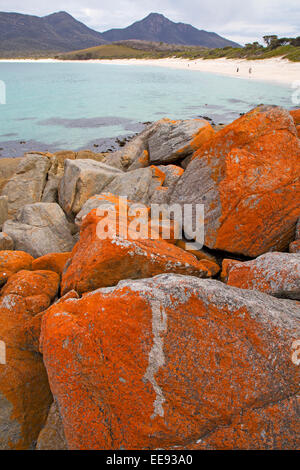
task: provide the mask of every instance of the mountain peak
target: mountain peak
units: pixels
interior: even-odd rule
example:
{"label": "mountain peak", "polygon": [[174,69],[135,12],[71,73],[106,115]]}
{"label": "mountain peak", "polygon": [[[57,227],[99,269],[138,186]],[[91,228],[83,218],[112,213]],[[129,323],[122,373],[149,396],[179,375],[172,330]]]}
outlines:
{"label": "mountain peak", "polygon": [[65,11],[57,11],[59,12],[55,12],[51,14],[45,16],[44,18],[52,18],[50,17],[55,18],[53,17],[59,18],[57,17],[64,18],[70,18],[74,19],[70,14]]}
{"label": "mountain peak", "polygon": [[6,13],[0,12],[0,56],[9,57],[31,56],[40,55],[48,52],[65,52],[97,46],[106,43],[101,34],[89,28],[66,12],[60,11],[43,17],[22,14]]}
{"label": "mountain peak", "polygon": [[152,19],[159,18],[167,19],[164,15],[159,13],[153,12],[151,12],[148,16],[144,18],[145,20],[147,19],[154,18]]}
{"label": "mountain peak", "polygon": [[170,20],[160,13],[153,12],[144,18],[123,29],[112,29],[101,34],[109,42],[116,42],[126,40],[141,40],[153,42],[162,42],[170,44],[193,46],[199,46],[211,48],[223,47],[227,46],[238,47],[238,44],[228,40],[216,34],[202,30],[201,31],[189,24],[181,23],[176,23]]}

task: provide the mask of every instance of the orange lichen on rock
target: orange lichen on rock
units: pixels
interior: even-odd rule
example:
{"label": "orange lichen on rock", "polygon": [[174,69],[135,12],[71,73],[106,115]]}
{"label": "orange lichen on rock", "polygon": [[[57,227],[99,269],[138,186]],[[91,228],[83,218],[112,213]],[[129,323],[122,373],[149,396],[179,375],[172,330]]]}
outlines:
{"label": "orange lichen on rock", "polygon": [[289,248],[290,253],[300,253],[300,239],[298,240],[293,241],[295,242],[290,243]]}
{"label": "orange lichen on rock", "polygon": [[150,167],[152,170],[154,179],[157,181],[158,187],[162,186],[166,178],[166,177],[165,173],[156,166],[152,165]]}
{"label": "orange lichen on rock", "polygon": [[290,111],[290,115],[291,115],[294,121],[295,125],[300,125],[300,108],[298,109],[292,110]]}
{"label": "orange lichen on rock", "polygon": [[190,144],[193,151],[199,151],[199,149],[210,141],[215,135],[215,131],[209,123],[206,124],[208,125],[202,128],[195,134],[193,139]]}
{"label": "orange lichen on rock", "polygon": [[300,181],[300,142],[297,137],[295,125],[289,113],[282,108],[269,106],[261,106],[248,113],[216,133],[214,138],[196,152],[193,159],[180,179],[171,196],[171,203],[182,203],[205,204],[205,245],[211,248],[223,250],[232,253],[255,257],[268,251],[285,251],[293,238],[297,219],[299,215]]}
{"label": "orange lichen on rock", "polygon": [[41,270],[46,270],[53,271],[60,275],[61,275],[66,264],[71,255],[71,252],[64,253],[54,253],[48,254],[39,258],[35,259],[32,264],[32,271]]}
{"label": "orange lichen on rock", "polygon": [[194,255],[197,259],[202,260],[208,260],[213,262],[217,264],[217,262],[216,257],[210,254],[206,251],[203,249],[197,249],[197,245],[194,243],[185,241],[181,239],[182,240],[177,240],[176,245],[180,248]]}
{"label": "orange lichen on rock", "polygon": [[56,295],[59,285],[59,277],[56,273],[48,271],[20,271],[10,277],[7,284],[2,290],[0,300],[0,339],[5,346],[5,360],[0,365],[0,449],[33,449],[40,431],[45,422],[52,399],[51,393],[49,388],[47,374],[41,356],[34,351],[34,345],[39,340],[35,333],[39,335],[39,329],[30,328],[31,336],[28,335],[29,327],[35,316],[49,307],[51,301]]}
{"label": "orange lichen on rock", "polygon": [[[214,136],[216,134],[215,131],[209,122],[208,121],[206,121],[204,127],[201,128],[193,135],[191,140],[189,144],[179,150],[178,151],[178,156],[180,156],[180,154],[190,154],[197,151],[207,144]],[[204,121],[200,119],[199,121]]]}
{"label": "orange lichen on rock", "polygon": [[[121,219],[116,227],[116,234],[104,233],[104,227],[109,221],[111,226],[111,215],[105,220],[97,215],[97,211],[93,210],[84,218],[81,228],[80,240],[74,248],[70,262],[62,277],[62,294],[74,289],[79,293],[91,291],[101,287],[115,286],[121,279],[136,279],[153,276],[167,272],[173,272],[194,275],[200,277],[211,277],[215,271],[215,266],[208,266],[199,261],[191,254],[163,240],[147,239],[149,225],[140,223],[141,230],[139,235],[129,223],[127,229],[127,220]],[[134,228],[136,223],[134,220]]]}
{"label": "orange lichen on rock", "polygon": [[228,259],[224,259],[222,264],[221,279],[223,282],[227,282],[230,269],[236,264],[240,264],[240,262],[236,260]]}
{"label": "orange lichen on rock", "polygon": [[[269,447],[276,448],[275,436],[280,429],[282,448],[295,448],[295,436],[290,431],[294,424],[294,411],[284,410],[284,403],[296,394],[299,387],[299,368],[291,359],[291,345],[300,336],[297,321],[299,307],[296,303],[277,299],[255,291],[242,291],[216,281],[170,274],[136,281],[124,281],[114,288],[102,289],[86,294],[80,299],[60,302],[51,307],[43,317],[41,347],[52,391],[58,404],[69,449],[132,449],[173,449],[177,447],[189,449],[210,438],[219,432],[220,438],[212,439],[212,447],[227,446],[237,449],[246,447],[242,426],[236,428],[237,440],[233,440],[235,422],[251,426],[251,441],[259,448]],[[264,409],[268,418],[263,424]]]}
{"label": "orange lichen on rock", "polygon": [[[222,269],[227,271],[227,284],[236,287],[243,289],[255,289],[277,297],[290,298],[300,300],[300,255],[296,254],[280,253],[267,253],[252,261],[237,263],[225,264]],[[225,267],[227,264],[227,270]]]}
{"label": "orange lichen on rock", "polygon": [[10,276],[15,273],[21,270],[32,270],[32,263],[35,259],[30,255],[22,251],[0,251],[0,285],[5,283]]}
{"label": "orange lichen on rock", "polygon": [[267,405],[259,409],[255,409],[247,411],[241,415],[234,417],[230,423],[226,426],[218,428],[207,436],[191,447],[192,450],[231,450],[235,449],[246,450],[268,450],[299,449],[299,409],[300,403],[298,395],[276,403]]}

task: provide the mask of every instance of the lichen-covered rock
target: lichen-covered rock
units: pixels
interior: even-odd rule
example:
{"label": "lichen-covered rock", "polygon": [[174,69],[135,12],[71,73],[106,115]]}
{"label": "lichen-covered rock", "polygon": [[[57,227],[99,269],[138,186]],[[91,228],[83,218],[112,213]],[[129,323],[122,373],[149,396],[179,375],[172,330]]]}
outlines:
{"label": "lichen-covered rock", "polygon": [[[268,251],[282,251],[287,249],[294,236],[295,227],[299,214],[300,180],[300,144],[293,121],[289,113],[281,108],[269,106],[261,106],[256,108],[216,133],[215,137],[197,151],[193,159],[178,182],[170,198],[170,203],[191,204],[205,204],[205,245],[212,248],[253,257],[258,256]],[[190,236],[192,220],[183,227]]]}
{"label": "lichen-covered rock", "polygon": [[175,165],[161,165],[156,168],[160,171],[163,172],[165,176],[164,180],[161,185],[157,186],[151,195],[150,200],[151,204],[167,204],[171,194],[177,182],[184,172],[183,168],[179,167]]}
{"label": "lichen-covered rock", "polygon": [[0,252],[0,286],[4,284],[11,275],[21,270],[31,270],[32,268],[33,257],[29,254],[22,251],[15,251],[5,250]]}
{"label": "lichen-covered rock", "polygon": [[52,391],[59,406],[69,449],[189,449],[202,444],[210,448],[251,449],[297,448],[295,434],[297,417],[294,397],[299,389],[299,366],[293,363],[291,346],[299,337],[299,321],[300,309],[297,302],[279,299],[254,291],[243,291],[212,280],[204,280],[193,277],[170,274],[136,281],[123,281],[116,287],[97,290],[78,299],[59,302],[50,308],[43,317],[41,345]]}
{"label": "lichen-covered rock", "polygon": [[227,283],[229,273],[231,268],[236,264],[240,264],[241,263],[237,260],[229,259],[223,259],[222,265],[222,269],[220,277],[223,282]]}
{"label": "lichen-covered rock", "polygon": [[102,163],[87,159],[79,160],[69,160],[65,160],[64,174],[61,180],[59,190],[59,203],[66,213],[76,215],[81,209],[84,204],[90,197],[103,191],[103,190],[118,174],[122,174],[122,171]]}
{"label": "lichen-covered rock", "polygon": [[151,220],[151,208],[141,203],[137,203],[110,193],[102,193],[102,194],[94,196],[85,203],[82,209],[77,215],[74,222],[80,227],[84,218],[94,209],[98,209],[96,213],[98,217],[104,216],[106,212],[110,213],[111,210],[115,211],[117,219],[120,217],[122,225],[124,217],[128,223],[142,219],[142,223],[147,225],[147,232],[150,238],[159,239],[163,239],[168,242],[175,244],[179,236],[181,236],[181,225],[175,221],[170,219],[170,215],[162,211],[158,220]]}
{"label": "lichen-covered rock", "polygon": [[186,241],[185,241],[181,239],[176,242],[176,245],[184,250],[188,251],[189,252],[194,255],[197,259],[202,260],[206,260],[211,261],[215,263],[218,263],[216,257],[208,252],[207,250],[199,248],[199,244],[197,247],[197,244]]}
{"label": "lichen-covered rock", "polygon": [[5,349],[5,360],[0,362],[0,449],[33,449],[41,429],[44,425],[52,399],[47,376],[41,356],[36,352],[32,350],[27,334],[27,326],[35,316],[49,307],[51,301],[57,293],[59,284],[59,277],[56,273],[44,271],[36,272],[22,271],[11,276],[7,284],[1,291],[0,304],[0,340]]}
{"label": "lichen-covered rock", "polygon": [[39,435],[37,442],[36,450],[68,450],[67,443],[65,438],[62,420],[59,411],[56,401],[51,406],[48,416],[47,421],[44,427]]}
{"label": "lichen-covered rock", "polygon": [[[95,209],[84,218],[81,227],[80,241],[74,247],[68,267],[64,272],[62,278],[62,294],[74,289],[79,293],[91,291],[98,288],[116,285],[120,280],[129,278],[134,279],[148,277],[167,272],[171,272],[194,275],[200,277],[209,277],[215,274],[215,267],[199,261],[191,254],[162,240],[144,238],[145,232],[141,232],[140,239],[135,239],[129,227],[123,235],[124,224],[121,219],[114,237],[108,234],[106,238],[99,238],[99,226],[111,220],[98,215]],[[146,238],[149,234],[148,224],[144,224],[147,231]]]}
{"label": "lichen-covered rock", "polygon": [[246,450],[268,450],[299,449],[299,444],[298,431],[299,397],[296,395],[274,404],[273,403],[267,404],[261,408],[248,410],[241,416],[235,416],[228,425],[222,427],[218,427],[206,436],[196,442],[190,449],[195,450],[231,450],[236,448]]}
{"label": "lichen-covered rock", "polygon": [[36,258],[51,253],[67,252],[72,250],[75,243],[71,231],[71,227],[63,211],[59,205],[55,203],[37,203],[24,206],[19,212],[14,220],[9,220],[4,224],[3,229],[14,241],[16,250],[22,250],[27,252]]}
{"label": "lichen-covered rock", "polygon": [[34,260],[32,264],[32,271],[40,270],[44,270],[53,271],[60,275],[61,275],[67,262],[71,256],[71,252],[64,253],[54,253],[48,254]]}
{"label": "lichen-covered rock", "polygon": [[2,195],[8,196],[8,203],[9,215],[13,216],[25,205],[41,201],[47,178],[47,174],[51,164],[49,159],[46,155],[40,154],[27,154],[20,162],[13,177],[8,182],[2,190]]}
{"label": "lichen-covered rock", "polygon": [[157,129],[149,139],[149,155],[151,164],[171,163],[185,158],[194,152],[201,145],[211,139],[214,134],[214,131],[211,125],[206,120],[198,119],[179,121],[173,121],[169,119],[163,119]]}
{"label": "lichen-covered rock", "polygon": [[290,243],[289,248],[289,252],[292,253],[300,253],[300,239],[296,240],[294,242]]}
{"label": "lichen-covered rock", "polygon": [[290,111],[290,115],[291,115],[294,121],[295,125],[300,125],[300,107],[299,109],[295,109]]}
{"label": "lichen-covered rock", "polygon": [[120,209],[120,205],[122,206],[124,213],[128,216],[128,212],[132,205],[136,206],[136,204],[131,201],[120,198],[114,194],[106,192],[91,197],[83,206],[81,210],[77,215],[75,219],[75,224],[80,227],[84,219],[92,210],[97,209],[99,214],[102,209],[102,211],[114,209],[119,215]]}
{"label": "lichen-covered rock", "polygon": [[231,264],[227,270],[227,284],[233,286],[243,289],[255,289],[277,297],[296,299],[300,300],[300,254],[278,253],[267,253],[251,261]]}
{"label": "lichen-covered rock", "polygon": [[1,232],[0,235],[0,251],[11,250],[15,249],[14,248],[14,242],[11,237],[8,236],[5,232]]}

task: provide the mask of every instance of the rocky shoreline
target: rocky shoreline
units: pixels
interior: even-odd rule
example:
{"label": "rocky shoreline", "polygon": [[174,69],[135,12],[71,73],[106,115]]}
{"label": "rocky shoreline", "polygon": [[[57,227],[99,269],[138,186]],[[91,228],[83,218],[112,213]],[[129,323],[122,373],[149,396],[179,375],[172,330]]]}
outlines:
{"label": "rocky shoreline", "polygon": [[[164,119],[147,125],[143,131],[122,145],[117,152],[67,151],[53,153],[31,152],[18,159],[0,159],[0,384],[0,449],[76,450],[83,449],[299,449],[297,422],[299,389],[300,293],[300,110],[287,111],[281,107],[260,105],[228,125],[215,128],[205,119],[178,121]],[[166,210],[155,224],[152,209],[157,204],[168,206],[204,205],[204,247],[189,249],[189,236],[193,231],[193,221],[186,218],[179,230],[173,217]],[[98,229],[105,216],[98,210],[106,211],[110,222],[118,215],[115,235],[100,239]],[[144,207],[146,216],[139,224],[143,235],[137,240],[131,228],[138,222],[134,210],[137,204]],[[172,227],[168,239],[164,235],[165,223]]]}

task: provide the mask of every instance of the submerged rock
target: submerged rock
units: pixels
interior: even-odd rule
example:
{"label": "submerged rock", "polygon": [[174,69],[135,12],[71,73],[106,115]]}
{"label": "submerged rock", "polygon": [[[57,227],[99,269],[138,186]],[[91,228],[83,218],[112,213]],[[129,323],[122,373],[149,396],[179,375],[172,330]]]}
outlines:
{"label": "submerged rock", "polygon": [[299,305],[295,302],[279,299],[254,291],[245,291],[227,286],[220,282],[170,274],[136,281],[127,280],[112,288],[100,289],[76,299],[59,302],[50,308],[43,317],[41,345],[52,391],[58,404],[69,449],[174,449],[178,448],[249,449],[296,449],[297,408],[295,396],[299,387],[299,368],[292,360],[292,343],[299,338]]}

